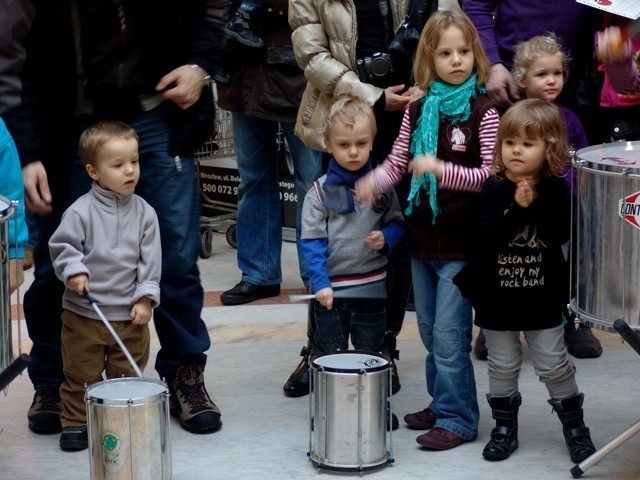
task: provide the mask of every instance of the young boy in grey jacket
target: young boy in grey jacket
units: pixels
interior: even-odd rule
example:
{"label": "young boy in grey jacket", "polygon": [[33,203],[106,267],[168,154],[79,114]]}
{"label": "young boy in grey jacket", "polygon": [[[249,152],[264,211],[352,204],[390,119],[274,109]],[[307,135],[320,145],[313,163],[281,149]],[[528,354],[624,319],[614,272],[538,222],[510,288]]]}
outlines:
{"label": "young boy in grey jacket", "polygon": [[161,252],[160,235],[156,213],[148,203],[133,192],[140,176],[137,133],[121,122],[101,121],[85,129],[79,140],[79,153],[88,174],[94,181],[90,190],[66,210],[59,226],[48,243],[55,273],[66,286],[62,301],[62,351],[65,380],[60,389],[63,407],[61,418],[63,428],[59,446],[64,450],[82,450],[88,447],[84,394],[85,386],[101,381],[103,370],[108,378],[134,375],[134,370],[113,337],[84,296],[89,291],[141,370],[145,369],[149,356],[149,323],[153,310],[160,302]]}

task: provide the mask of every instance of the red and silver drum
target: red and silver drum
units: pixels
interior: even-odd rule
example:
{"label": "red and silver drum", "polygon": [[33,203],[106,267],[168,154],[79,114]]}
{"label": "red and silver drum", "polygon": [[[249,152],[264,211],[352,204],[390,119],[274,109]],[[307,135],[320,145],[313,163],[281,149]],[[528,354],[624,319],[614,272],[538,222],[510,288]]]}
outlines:
{"label": "red and silver drum", "polygon": [[575,187],[577,227],[576,231],[577,249],[571,260],[575,263],[575,274],[576,298],[572,306],[579,320],[592,322],[597,326],[611,328],[615,319],[622,318],[634,329],[640,329],[640,262],[637,257],[640,250],[640,142],[619,142],[580,149],[573,162],[577,170],[577,183]]}

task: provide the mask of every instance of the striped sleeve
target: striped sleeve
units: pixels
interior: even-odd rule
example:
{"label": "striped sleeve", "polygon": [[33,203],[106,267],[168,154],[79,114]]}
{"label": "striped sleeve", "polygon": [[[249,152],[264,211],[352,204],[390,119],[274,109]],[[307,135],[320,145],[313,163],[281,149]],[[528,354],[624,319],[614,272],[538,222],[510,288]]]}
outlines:
{"label": "striped sleeve", "polygon": [[394,186],[398,184],[407,171],[410,158],[409,148],[411,135],[411,129],[409,115],[409,109],[405,109],[398,137],[395,141],[391,150],[384,162],[374,169],[373,174],[376,186],[378,192],[385,192],[391,190]]}
{"label": "striped sleeve", "polygon": [[482,164],[479,168],[471,168],[449,162],[443,161],[443,176],[439,183],[439,188],[456,191],[466,191],[479,192],[486,178],[490,175],[496,136],[500,120],[498,111],[492,107],[486,111],[480,123],[478,134]]}

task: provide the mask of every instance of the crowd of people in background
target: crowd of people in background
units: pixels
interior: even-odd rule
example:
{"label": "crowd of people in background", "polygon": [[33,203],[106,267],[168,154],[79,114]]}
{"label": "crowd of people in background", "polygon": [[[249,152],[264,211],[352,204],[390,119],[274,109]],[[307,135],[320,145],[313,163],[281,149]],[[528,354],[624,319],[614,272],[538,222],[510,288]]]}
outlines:
{"label": "crowd of people in background", "polygon": [[[281,131],[291,154],[297,195],[296,234],[301,285],[314,295],[307,314],[307,341],[299,364],[283,386],[286,396],[308,395],[310,357],[353,347],[385,353],[393,365],[391,392],[400,390],[397,341],[412,290],[420,336],[425,348],[425,395],[415,401],[426,408],[403,416],[408,428],[427,431],[415,439],[426,450],[448,450],[478,437],[479,410],[471,353],[488,362],[488,401],[497,424],[481,454],[489,460],[505,460],[518,446],[519,372],[522,361],[520,332],[524,331],[535,368],[560,419],[572,462],[580,462],[596,451],[583,418],[582,401],[570,356],[593,359],[603,353],[599,340],[568,306],[576,291],[566,252],[576,254],[569,204],[576,194],[570,152],[599,143],[640,140],[640,36],[628,33],[639,23],[569,0],[530,3],[516,0],[294,0],[92,1],[3,0],[0,33],[0,196],[16,201],[17,221],[8,226],[18,248],[9,248],[11,291],[23,281],[23,260],[33,252],[34,278],[24,296],[24,314],[32,346],[28,373],[35,393],[27,415],[28,428],[38,434],[59,433],[62,450],[87,449],[86,417],[81,400],[83,385],[131,371],[115,341],[89,328],[97,318],[85,297],[88,292],[112,305],[110,315],[142,369],[149,359],[148,323],[152,317],[160,343],[154,367],[169,389],[173,413],[189,433],[211,433],[222,427],[221,413],[205,386],[204,371],[211,340],[201,316],[204,292],[198,268],[200,204],[193,154],[214,130],[215,108],[231,111],[238,173],[237,258],[241,281],[221,294],[223,305],[239,305],[280,294],[282,229],[276,135]],[[517,286],[497,277],[495,265],[501,255],[537,257],[538,277]],[[84,228],[86,217],[101,216],[114,238]],[[337,296],[355,285],[375,292],[359,299]],[[82,368],[73,368],[80,347],[87,359]],[[119,241],[119,261],[104,264]],[[93,346],[113,353],[98,362]],[[514,319],[513,310],[525,306],[527,314]],[[472,349],[473,323],[481,329]],[[396,415],[389,415],[389,428],[398,428]],[[213,80],[219,96],[215,104],[210,86]],[[114,306],[113,295],[129,300]]]}

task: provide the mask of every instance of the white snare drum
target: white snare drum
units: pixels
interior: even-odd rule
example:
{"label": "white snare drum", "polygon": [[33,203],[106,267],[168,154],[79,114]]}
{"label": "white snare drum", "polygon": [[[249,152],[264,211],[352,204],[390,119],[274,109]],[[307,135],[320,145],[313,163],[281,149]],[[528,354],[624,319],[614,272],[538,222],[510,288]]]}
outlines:
{"label": "white snare drum", "polygon": [[88,387],[85,394],[91,471],[91,480],[163,480],[171,478],[171,456],[170,452],[168,390],[163,382],[158,380],[138,378],[118,378],[97,383]]}
{"label": "white snare drum", "polygon": [[344,351],[315,357],[311,362],[310,375],[310,435],[309,456],[311,461],[320,468],[348,471],[362,471],[376,468],[392,462],[391,431],[387,432],[386,419],[390,390],[391,363],[387,358],[374,353],[354,351]]}
{"label": "white snare drum", "polygon": [[575,187],[577,200],[577,251],[571,260],[576,262],[575,274],[576,296],[574,308],[578,319],[589,321],[609,329],[617,318],[623,318],[633,329],[640,329],[640,262],[637,257],[640,247],[640,142],[618,142],[578,150],[576,154],[577,183]]}
{"label": "white snare drum", "polygon": [[13,360],[13,352],[11,322],[11,300],[9,290],[10,277],[8,256],[9,254],[10,241],[17,241],[9,238],[8,228],[9,220],[13,218],[15,213],[15,208],[11,202],[7,198],[0,196],[0,288],[0,303],[1,307],[0,316],[0,371],[4,370],[10,365]]}

